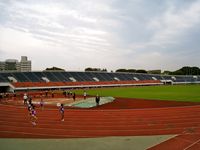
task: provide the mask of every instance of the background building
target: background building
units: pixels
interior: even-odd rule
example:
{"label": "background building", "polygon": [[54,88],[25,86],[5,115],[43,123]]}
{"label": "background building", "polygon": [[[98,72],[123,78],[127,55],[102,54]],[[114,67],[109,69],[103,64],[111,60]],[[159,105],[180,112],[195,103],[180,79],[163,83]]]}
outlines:
{"label": "background building", "polygon": [[20,71],[22,72],[31,71],[31,62],[32,61],[28,60],[27,56],[21,56],[20,67]]}
{"label": "background building", "polygon": [[5,69],[5,62],[1,61],[0,62],[0,71],[6,70]]}
{"label": "background building", "polygon": [[0,64],[0,71],[16,71],[23,72],[27,72],[31,71],[31,62],[32,61],[28,60],[27,56],[21,56],[21,61],[19,62],[18,60],[14,59],[8,59],[5,61],[1,61]]}

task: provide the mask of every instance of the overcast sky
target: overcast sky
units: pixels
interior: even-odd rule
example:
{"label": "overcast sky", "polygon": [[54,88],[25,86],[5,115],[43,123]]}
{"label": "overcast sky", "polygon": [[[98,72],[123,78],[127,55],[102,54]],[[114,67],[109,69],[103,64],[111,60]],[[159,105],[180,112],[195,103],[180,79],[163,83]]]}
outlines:
{"label": "overcast sky", "polygon": [[32,62],[32,70],[44,70],[45,68],[54,66],[63,68],[67,70],[83,70],[88,67],[106,68],[114,71],[120,68],[129,68],[150,70],[155,69],[170,70],[172,71],[184,66],[195,66],[200,67],[200,0],[0,0],[0,62],[10,58],[14,58],[19,60],[21,56],[27,56]]}

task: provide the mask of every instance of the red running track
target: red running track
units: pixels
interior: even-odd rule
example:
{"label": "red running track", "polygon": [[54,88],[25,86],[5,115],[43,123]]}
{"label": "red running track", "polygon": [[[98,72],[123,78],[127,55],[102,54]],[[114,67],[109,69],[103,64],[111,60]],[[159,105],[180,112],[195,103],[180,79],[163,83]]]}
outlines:
{"label": "red running track", "polygon": [[0,104],[0,137],[3,138],[62,138],[85,137],[94,137],[117,136],[128,136],[151,135],[156,135],[177,134],[177,136],[156,146],[149,148],[152,149],[169,149],[169,147],[175,149],[199,149],[200,141],[200,105],[196,105],[199,103],[189,103],[161,101],[154,101],[126,99],[118,99],[112,103],[101,106],[91,109],[66,109],[65,114],[65,121],[61,123],[57,108],[40,110],[39,108],[36,109],[38,118],[37,125],[33,126],[30,122],[26,108],[21,106],[8,105]]}

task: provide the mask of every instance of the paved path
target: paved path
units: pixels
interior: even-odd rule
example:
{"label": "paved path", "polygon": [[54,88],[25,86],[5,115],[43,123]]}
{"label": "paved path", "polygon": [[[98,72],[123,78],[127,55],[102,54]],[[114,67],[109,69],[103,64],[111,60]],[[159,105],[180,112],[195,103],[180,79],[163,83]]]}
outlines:
{"label": "paved path", "polygon": [[165,136],[138,136],[134,137],[130,136],[126,137],[115,137],[95,138],[85,138],[65,139],[0,139],[0,149],[5,150],[21,150],[25,149],[30,150],[78,150],[144,150],[154,145],[164,141],[174,136],[172,135],[169,135]]}

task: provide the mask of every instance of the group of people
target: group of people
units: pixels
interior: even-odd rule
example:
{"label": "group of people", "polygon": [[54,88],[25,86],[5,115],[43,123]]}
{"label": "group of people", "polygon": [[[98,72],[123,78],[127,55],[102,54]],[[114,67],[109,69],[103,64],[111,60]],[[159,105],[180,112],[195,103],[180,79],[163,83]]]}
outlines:
{"label": "group of people", "polygon": [[12,99],[10,98],[15,99],[17,95],[16,94],[15,92],[10,93],[6,92],[0,92],[0,102],[3,100]]}
{"label": "group of people", "polygon": [[4,99],[6,97],[6,93],[0,93],[0,101]]}
{"label": "group of people", "polygon": [[[31,122],[35,127],[36,123],[37,119],[38,119],[36,113],[36,108],[35,110],[36,106],[32,103],[32,97],[29,95],[25,93],[23,97],[24,101],[24,105],[26,105],[28,110],[28,114]],[[61,121],[64,121],[64,106],[62,103],[59,108],[59,111],[61,115]],[[40,102],[40,107],[41,107],[43,111],[44,108],[44,102],[42,96]]]}
{"label": "group of people", "polygon": [[[96,106],[99,106],[100,102],[100,96],[97,94],[95,98]],[[88,93],[84,90],[83,94],[84,100],[86,100],[87,94]]]}
{"label": "group of people", "polygon": [[[32,102],[32,96],[25,93],[23,97],[24,103],[24,105],[28,106],[27,107],[30,120],[33,125],[36,125],[37,118],[36,113],[35,107],[36,108],[34,104]],[[42,97],[41,96],[40,105],[40,106],[43,111],[44,107],[44,102]]]}
{"label": "group of people", "polygon": [[[29,108],[28,109],[30,120],[33,125],[36,125],[36,122],[38,118],[37,118],[35,106],[32,102],[32,96],[29,95],[25,93],[23,96],[24,104],[25,105]],[[61,117],[61,121],[64,121],[64,104],[60,104],[59,108],[59,112]],[[97,94],[95,98],[96,106],[99,106],[100,102],[100,96]],[[39,105],[40,103],[40,107],[42,108],[42,111],[44,107],[44,103],[42,95],[41,98]],[[87,94],[85,90],[83,94],[84,100],[85,100],[87,96]],[[72,95],[73,100],[75,101],[76,96],[74,92]],[[62,94],[66,94],[68,93],[64,93]]]}
{"label": "group of people", "polygon": [[65,91],[64,89],[63,94],[64,96],[70,98],[72,95],[72,97],[75,102],[76,98],[76,95],[74,91],[73,93],[70,91]]}
{"label": "group of people", "polygon": [[32,102],[32,96],[29,96],[25,93],[23,97],[24,101],[24,105],[26,105],[28,109],[29,116],[30,120],[33,125],[36,125],[37,118],[36,113],[35,106]]}
{"label": "group of people", "polygon": [[36,113],[35,107],[32,103],[30,104],[30,102],[28,105],[28,109],[30,120],[33,125],[36,125],[37,118]]}
{"label": "group of people", "polygon": [[51,91],[46,90],[44,93],[45,93],[45,97],[49,97],[49,94],[53,99],[55,95],[55,92],[51,90]]}
{"label": "group of people", "polygon": [[[99,106],[100,102],[100,96],[97,94],[95,98],[96,106]],[[88,93],[84,90],[83,94],[84,100],[86,100],[87,94]]]}

